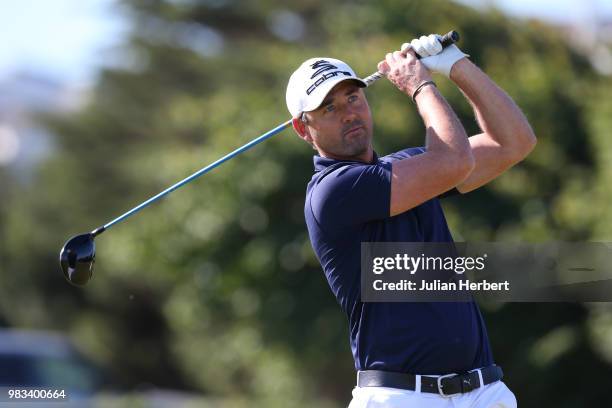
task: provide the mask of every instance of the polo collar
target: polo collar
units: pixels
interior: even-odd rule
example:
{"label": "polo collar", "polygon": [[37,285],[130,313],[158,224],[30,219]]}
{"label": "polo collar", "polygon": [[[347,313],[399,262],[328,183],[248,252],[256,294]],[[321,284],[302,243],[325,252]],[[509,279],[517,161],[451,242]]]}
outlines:
{"label": "polo collar", "polygon": [[374,150],[373,155],[373,159],[371,163],[366,163],[358,161],[350,160],[337,160],[316,155],[313,156],[314,167],[316,172],[321,171],[334,164],[343,162],[348,163],[372,164],[378,163],[378,157],[376,152]]}

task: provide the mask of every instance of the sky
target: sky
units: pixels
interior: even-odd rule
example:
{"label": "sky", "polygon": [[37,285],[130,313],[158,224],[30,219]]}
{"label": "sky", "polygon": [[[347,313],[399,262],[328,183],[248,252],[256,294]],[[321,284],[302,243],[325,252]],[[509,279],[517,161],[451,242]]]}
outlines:
{"label": "sky", "polygon": [[[122,42],[128,31],[127,19],[118,11],[114,0],[0,0],[0,24],[2,35],[0,46],[0,79],[20,70],[41,71],[58,80],[72,83],[87,82],[92,80],[97,67],[104,63],[104,57],[109,55],[103,52]],[[519,16],[536,17],[560,22],[579,21],[587,21],[595,17],[612,19],[612,0],[458,0],[463,3],[479,7],[493,4],[510,14]]]}
{"label": "sky", "polygon": [[595,17],[612,19],[612,0],[459,0],[460,3],[468,4],[476,7],[480,7],[493,4],[507,13],[512,15],[526,17],[535,17],[556,22],[577,22],[589,20]]}
{"label": "sky", "polygon": [[118,12],[113,12],[114,1],[110,0],[0,0],[0,24],[2,35],[0,46],[0,79],[15,71],[23,70],[34,71],[43,71],[55,78],[64,81],[76,82],[89,81],[96,69],[102,62],[103,55],[102,51],[120,43],[127,33],[127,23]]}

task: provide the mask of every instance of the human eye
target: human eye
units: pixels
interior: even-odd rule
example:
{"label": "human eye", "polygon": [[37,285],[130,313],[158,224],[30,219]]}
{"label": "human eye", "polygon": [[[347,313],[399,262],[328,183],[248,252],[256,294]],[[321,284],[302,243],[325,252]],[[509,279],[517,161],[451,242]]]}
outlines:
{"label": "human eye", "polygon": [[348,101],[350,103],[356,102],[359,98],[357,95],[354,94],[349,96]]}
{"label": "human eye", "polygon": [[324,112],[333,112],[335,110],[335,106],[333,104],[329,104],[324,107]]}

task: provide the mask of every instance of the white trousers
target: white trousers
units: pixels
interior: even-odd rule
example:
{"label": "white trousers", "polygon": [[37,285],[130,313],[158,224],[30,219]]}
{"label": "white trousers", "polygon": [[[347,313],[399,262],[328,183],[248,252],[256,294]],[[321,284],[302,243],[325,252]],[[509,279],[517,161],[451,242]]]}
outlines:
{"label": "white trousers", "polygon": [[355,387],[352,392],[353,398],[348,408],[465,408],[517,408],[517,402],[515,396],[502,381],[498,381],[464,394],[458,394],[447,398],[437,394],[383,387]]}

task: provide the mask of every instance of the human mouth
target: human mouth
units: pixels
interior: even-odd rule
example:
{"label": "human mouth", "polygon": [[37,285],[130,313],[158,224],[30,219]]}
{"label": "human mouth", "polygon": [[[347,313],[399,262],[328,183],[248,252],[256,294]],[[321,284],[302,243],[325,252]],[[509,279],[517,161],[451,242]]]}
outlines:
{"label": "human mouth", "polygon": [[364,128],[362,127],[364,126],[358,126],[349,130],[344,133],[345,136],[349,136],[354,134],[358,131]]}

